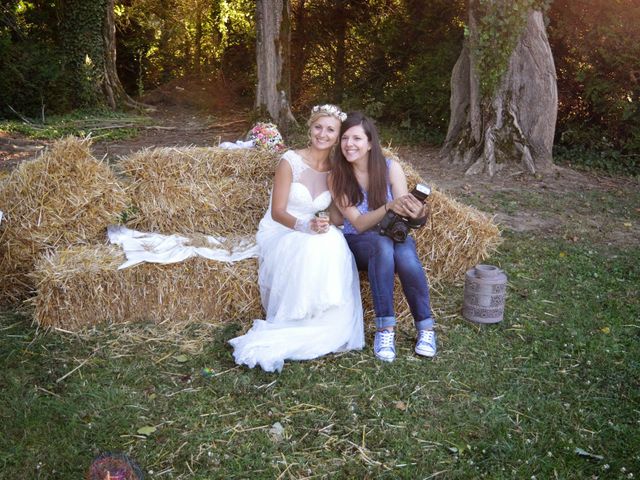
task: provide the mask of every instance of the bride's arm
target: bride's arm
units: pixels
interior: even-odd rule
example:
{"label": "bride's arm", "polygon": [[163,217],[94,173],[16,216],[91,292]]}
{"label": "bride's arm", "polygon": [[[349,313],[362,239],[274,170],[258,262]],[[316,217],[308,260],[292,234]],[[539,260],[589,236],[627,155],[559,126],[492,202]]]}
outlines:
{"label": "bride's arm", "polygon": [[332,201],[329,208],[330,222],[332,224],[338,226],[342,225],[344,222],[344,218],[342,214],[334,201]]}
{"label": "bride's arm", "polygon": [[273,186],[272,196],[271,213],[272,219],[291,229],[295,227],[296,218],[286,211],[287,203],[293,176],[291,167],[286,160],[281,159],[276,168]]}

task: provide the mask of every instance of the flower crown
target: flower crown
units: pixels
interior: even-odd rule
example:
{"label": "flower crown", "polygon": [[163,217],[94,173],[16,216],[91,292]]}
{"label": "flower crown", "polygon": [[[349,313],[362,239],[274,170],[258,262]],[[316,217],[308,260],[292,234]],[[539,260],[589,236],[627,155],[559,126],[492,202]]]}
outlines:
{"label": "flower crown", "polygon": [[346,120],[347,114],[341,111],[341,109],[335,105],[329,104],[325,104],[323,105],[318,105],[314,106],[311,110],[312,114],[317,113],[324,113],[328,115],[333,116],[337,118],[341,121]]}

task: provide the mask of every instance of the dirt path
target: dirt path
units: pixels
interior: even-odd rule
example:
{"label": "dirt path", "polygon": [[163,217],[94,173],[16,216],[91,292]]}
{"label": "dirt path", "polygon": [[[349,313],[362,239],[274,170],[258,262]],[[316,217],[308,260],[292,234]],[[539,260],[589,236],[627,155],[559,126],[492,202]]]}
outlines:
{"label": "dirt path", "polygon": [[398,152],[400,157],[411,162],[425,179],[465,203],[471,204],[492,215],[501,226],[516,232],[527,232],[533,235],[561,237],[574,243],[585,242],[615,246],[640,246],[640,179],[579,171],[558,165],[553,173],[542,176],[531,176],[518,169],[504,170],[491,179],[485,176],[466,176],[463,168],[440,161],[437,147],[425,147],[399,147]]}
{"label": "dirt path", "polygon": [[[416,167],[425,180],[464,202],[474,205],[493,216],[505,228],[518,232],[528,232],[534,235],[560,236],[572,242],[586,242],[618,246],[636,246],[640,244],[640,182],[636,179],[583,172],[559,166],[554,173],[540,177],[534,177],[517,170],[501,171],[493,179],[482,176],[466,176],[462,168],[444,163],[440,160],[437,147],[425,146],[398,147],[398,155]],[[94,143],[95,157],[115,161],[119,157],[144,148],[167,146],[211,146],[223,141],[234,141],[243,137],[251,126],[249,110],[218,109],[213,116],[183,103],[171,104],[160,101],[156,111],[151,114],[151,125],[143,129],[137,137],[126,140]],[[22,161],[33,158],[51,142],[30,140],[18,135],[10,135],[0,132],[0,173],[9,171]]]}

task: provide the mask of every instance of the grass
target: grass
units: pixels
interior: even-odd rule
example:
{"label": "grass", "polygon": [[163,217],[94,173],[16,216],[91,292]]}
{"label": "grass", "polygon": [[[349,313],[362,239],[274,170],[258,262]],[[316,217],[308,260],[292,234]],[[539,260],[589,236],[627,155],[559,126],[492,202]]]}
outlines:
{"label": "grass", "polygon": [[102,452],[125,452],[134,457],[151,479],[265,478],[533,479],[636,478],[640,475],[640,250],[637,241],[609,242],[602,230],[634,228],[640,219],[640,193],[629,188],[624,191],[580,191],[564,193],[531,189],[470,194],[464,200],[485,210],[515,214],[522,212],[556,220],[557,228],[523,233],[505,231],[505,242],[489,263],[499,265],[509,275],[509,294],[502,324],[477,326],[461,318],[463,287],[452,286],[432,297],[438,313],[439,355],[433,360],[418,359],[412,352],[414,333],[407,318],[398,331],[398,360],[385,365],[372,358],[370,324],[365,349],[306,362],[287,363],[281,375],[235,367],[227,341],[243,329],[239,322],[220,326],[192,325],[178,335],[151,325],[106,327],[78,335],[36,331],[28,314],[11,311],[0,312],[0,363],[5,368],[0,378],[0,478],[65,479],[83,478],[93,459]]}
{"label": "grass", "polygon": [[[502,324],[477,326],[459,317],[463,289],[455,287],[433,300],[439,311],[440,354],[433,361],[418,359],[412,354],[413,332],[406,319],[398,335],[399,358],[391,365],[375,361],[370,348],[313,361],[288,363],[279,376],[234,366],[226,341],[241,330],[237,323],[214,329],[195,325],[179,339],[151,326],[132,326],[126,335],[114,327],[79,335],[47,334],[33,330],[28,317],[7,311],[1,316],[0,359],[5,371],[0,382],[0,478],[80,479],[95,456],[104,451],[125,451],[134,457],[151,478],[528,478],[631,478],[640,472],[640,416],[640,291],[640,248],[572,244],[561,239],[508,233],[500,254],[490,260],[509,273],[510,291]],[[187,341],[205,335],[199,350]],[[137,432],[147,425],[156,429],[146,435]],[[202,367],[211,368],[213,376],[202,376]],[[273,426],[278,422],[285,428],[280,434]]]}
{"label": "grass", "polygon": [[0,132],[19,133],[33,139],[54,140],[68,135],[83,136],[91,135],[95,140],[120,140],[135,137],[139,132],[140,127],[148,125],[150,121],[147,117],[120,112],[115,112],[108,110],[96,110],[84,111],[80,110],[66,115],[53,115],[48,117],[45,122],[37,122],[26,119],[22,121],[6,120],[0,121]]}
{"label": "grass", "polygon": [[467,201],[481,208],[494,210],[499,209],[505,213],[512,214],[522,210],[530,210],[538,212],[554,214],[564,214],[568,212],[574,212],[581,215],[590,215],[599,214],[622,218],[640,217],[636,208],[640,199],[640,192],[635,191],[622,191],[604,192],[593,190],[564,192],[518,189],[498,191],[489,196],[482,193],[467,197]]}

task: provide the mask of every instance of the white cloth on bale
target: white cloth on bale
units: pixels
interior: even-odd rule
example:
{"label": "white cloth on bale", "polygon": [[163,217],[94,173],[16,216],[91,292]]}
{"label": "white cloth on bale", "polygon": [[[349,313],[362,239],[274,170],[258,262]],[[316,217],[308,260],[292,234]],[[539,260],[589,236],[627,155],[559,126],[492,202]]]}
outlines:
{"label": "white cloth on bale", "polygon": [[[233,355],[236,362],[254,368],[257,364],[266,371],[281,371],[285,360],[308,360],[333,352],[360,349],[364,346],[363,316],[358,273],[354,259],[341,231],[332,225],[327,233],[313,235],[293,230],[272,219],[270,206],[260,223],[256,238],[259,248],[259,284],[262,302],[267,320],[256,319],[251,329],[244,335],[231,339],[229,343],[234,347]],[[287,212],[297,218],[310,219],[317,211],[327,209],[332,201],[327,185],[327,172],[318,172],[309,167],[297,153],[288,150],[282,158],[290,164],[293,176],[287,203]]]}
{"label": "white cloth on bale", "polygon": [[225,238],[209,236],[204,236],[212,247],[197,246],[191,245],[193,239],[178,235],[165,235],[154,233],[147,233],[129,229],[123,226],[109,226],[108,231],[108,237],[111,244],[121,245],[128,261],[119,266],[119,270],[125,268],[145,262],[166,264],[180,262],[194,256],[200,256],[208,259],[225,262],[234,262],[258,256],[258,248],[253,237],[248,238],[238,241],[231,250],[224,247]]}
{"label": "white cloth on bale", "polygon": [[219,144],[219,147],[225,149],[234,149],[251,148],[255,148],[255,141],[251,140],[245,141],[239,140],[235,142],[223,142]]}

